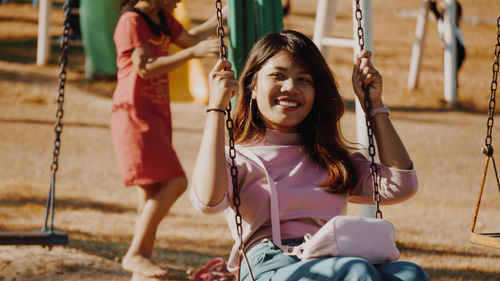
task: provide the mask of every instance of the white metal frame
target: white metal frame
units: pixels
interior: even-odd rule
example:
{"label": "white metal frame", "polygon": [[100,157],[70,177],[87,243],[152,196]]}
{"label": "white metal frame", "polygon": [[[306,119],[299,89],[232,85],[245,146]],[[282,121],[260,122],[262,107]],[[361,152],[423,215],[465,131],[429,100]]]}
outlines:
{"label": "white metal frame", "polygon": [[[456,0],[445,0],[446,8],[444,18],[444,88],[444,97],[446,101],[451,104],[456,104],[457,98],[457,71],[455,30],[456,22]],[[424,50],[424,45],[429,9],[429,0],[422,0],[421,8],[418,16],[415,34],[416,38],[413,47],[409,71],[407,87],[410,89],[414,89],[418,88],[419,76],[421,62]]]}
{"label": "white metal frame", "polygon": [[50,16],[50,12],[52,5],[52,0],[40,0],[39,5],[39,15],[38,28],[37,51],[37,65],[46,65],[49,59],[50,53],[50,41],[49,30]]}
{"label": "white metal frame", "polygon": [[[33,0],[32,2],[33,8],[38,6],[39,10],[38,28],[37,45],[37,57],[36,59],[37,65],[46,65],[49,59],[50,53],[50,37],[49,33],[50,17],[50,10],[52,6],[52,0]],[[5,0],[1,0],[0,4],[5,4],[9,1]]]}

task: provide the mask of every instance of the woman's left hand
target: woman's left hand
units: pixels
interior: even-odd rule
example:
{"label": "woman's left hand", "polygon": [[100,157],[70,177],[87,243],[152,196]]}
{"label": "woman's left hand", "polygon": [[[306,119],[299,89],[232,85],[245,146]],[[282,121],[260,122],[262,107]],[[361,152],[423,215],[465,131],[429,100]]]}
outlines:
{"label": "woman's left hand", "polygon": [[363,50],[358,56],[353,70],[352,81],[354,90],[358,98],[363,106],[364,108],[364,104],[365,94],[362,88],[367,88],[369,93],[369,98],[371,102],[372,108],[375,108],[383,106],[382,101],[382,77],[379,73],[373,66],[370,61],[371,55],[371,51]]}

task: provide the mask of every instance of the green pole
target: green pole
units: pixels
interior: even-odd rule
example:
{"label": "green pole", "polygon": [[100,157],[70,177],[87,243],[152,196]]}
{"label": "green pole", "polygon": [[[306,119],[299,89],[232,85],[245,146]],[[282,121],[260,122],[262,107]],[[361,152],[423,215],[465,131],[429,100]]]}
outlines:
{"label": "green pole", "polygon": [[115,75],[117,71],[116,62],[116,50],[113,39],[114,30],[120,14],[119,9],[119,0],[84,0],[80,2],[80,23],[82,35],[82,39],[85,56],[85,72],[87,77],[91,78],[95,75]]}
{"label": "green pole", "polygon": [[256,41],[266,34],[273,32],[280,32],[283,28],[283,16],[281,0],[228,0],[228,13],[229,41],[228,58],[233,65],[233,69],[238,77],[242,70],[245,61],[248,54]]}
{"label": "green pole", "polygon": [[258,19],[258,24],[256,25],[258,38],[259,38],[269,33],[282,31],[283,27],[283,12],[282,10],[281,1],[255,0],[256,11],[256,15]]}

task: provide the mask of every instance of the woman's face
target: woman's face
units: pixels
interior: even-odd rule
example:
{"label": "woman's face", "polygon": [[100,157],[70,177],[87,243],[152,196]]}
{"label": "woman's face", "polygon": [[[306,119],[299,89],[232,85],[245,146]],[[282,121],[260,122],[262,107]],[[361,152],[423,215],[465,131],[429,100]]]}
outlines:
{"label": "woman's face", "polygon": [[297,127],[307,116],[314,105],[315,93],[314,80],[310,73],[296,62],[288,51],[282,51],[267,61],[257,74],[257,79],[255,87],[252,92],[252,99],[256,99],[260,114],[266,127],[284,132],[297,132]]}

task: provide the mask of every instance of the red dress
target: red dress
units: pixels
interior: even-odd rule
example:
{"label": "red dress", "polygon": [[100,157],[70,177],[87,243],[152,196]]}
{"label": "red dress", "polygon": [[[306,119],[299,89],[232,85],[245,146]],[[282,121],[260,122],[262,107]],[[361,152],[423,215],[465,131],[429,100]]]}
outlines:
{"label": "red dress", "polygon": [[175,41],[184,29],[169,13],[164,13],[171,36],[160,33],[156,36],[149,27],[145,20],[138,12],[128,11],[121,16],[117,24],[114,35],[114,40],[117,51],[117,86],[114,92],[112,104],[113,105],[110,122],[113,144],[123,180],[126,186],[137,185],[144,185],[161,182],[178,177],[184,176],[184,172],[172,146],[172,131],[168,74],[164,74],[148,79],[144,79],[139,76],[132,62],[131,57],[134,48],[147,45],[153,57],[168,55],[168,48],[171,42]]}

